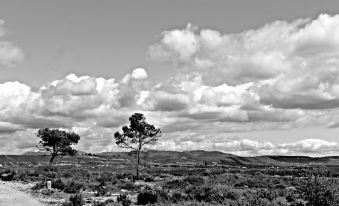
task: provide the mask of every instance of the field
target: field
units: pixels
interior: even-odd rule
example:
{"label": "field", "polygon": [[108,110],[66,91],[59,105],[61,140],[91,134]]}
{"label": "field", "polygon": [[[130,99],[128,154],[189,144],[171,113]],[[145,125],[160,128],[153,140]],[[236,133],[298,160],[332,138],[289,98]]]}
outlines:
{"label": "field", "polygon": [[[247,206],[284,205],[298,206],[307,205],[339,205],[339,170],[338,157],[325,157],[321,158],[270,156],[254,157],[243,157],[217,152],[196,151],[184,152],[149,151],[143,155],[143,165],[140,179],[135,181],[134,153],[103,153],[94,155],[83,153],[75,157],[65,156],[57,157],[52,167],[48,166],[49,156],[37,155],[0,155],[0,170],[1,178],[6,181],[17,181],[33,185],[31,192],[35,195],[48,198],[47,205],[176,205],[243,205]],[[47,189],[46,184],[47,180],[52,182],[52,189]]]}

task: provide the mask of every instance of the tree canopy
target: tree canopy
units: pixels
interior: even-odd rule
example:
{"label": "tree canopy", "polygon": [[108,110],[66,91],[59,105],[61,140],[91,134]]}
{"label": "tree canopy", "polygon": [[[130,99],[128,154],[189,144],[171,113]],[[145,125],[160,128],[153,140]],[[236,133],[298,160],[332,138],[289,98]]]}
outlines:
{"label": "tree canopy", "polygon": [[41,138],[38,145],[39,150],[49,152],[51,155],[50,163],[51,165],[53,161],[56,156],[60,154],[68,154],[73,155],[77,152],[71,146],[77,144],[80,139],[79,135],[73,132],[69,132],[57,129],[44,128],[40,128],[37,133],[37,137]]}

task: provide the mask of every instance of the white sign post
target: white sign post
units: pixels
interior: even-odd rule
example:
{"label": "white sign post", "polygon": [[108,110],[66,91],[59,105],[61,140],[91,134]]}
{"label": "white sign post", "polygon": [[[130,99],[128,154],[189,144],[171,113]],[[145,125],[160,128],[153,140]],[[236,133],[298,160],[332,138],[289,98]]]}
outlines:
{"label": "white sign post", "polygon": [[47,189],[50,189],[48,190],[52,189],[52,182],[51,181],[47,181]]}

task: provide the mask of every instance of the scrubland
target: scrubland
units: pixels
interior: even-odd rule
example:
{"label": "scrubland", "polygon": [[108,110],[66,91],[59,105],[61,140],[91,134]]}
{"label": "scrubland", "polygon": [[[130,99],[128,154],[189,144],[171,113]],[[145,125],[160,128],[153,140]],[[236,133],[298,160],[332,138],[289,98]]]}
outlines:
{"label": "scrubland", "polygon": [[[42,156],[0,156],[0,174],[3,181],[13,181],[32,185],[29,190],[32,194],[46,199],[45,205],[61,205],[66,206],[89,205],[101,206],[108,205],[207,205],[246,206],[301,206],[305,205],[316,206],[331,206],[339,205],[339,175],[336,167],[326,167],[306,165],[290,166],[254,165],[211,165],[205,166],[199,165],[183,166],[179,164],[166,165],[158,164],[156,166],[144,164],[139,180],[135,180],[133,162],[128,159],[122,159],[110,157],[87,156],[75,157],[59,157],[54,166],[47,166],[48,157]],[[52,189],[47,189],[46,184],[47,180],[52,182]]]}

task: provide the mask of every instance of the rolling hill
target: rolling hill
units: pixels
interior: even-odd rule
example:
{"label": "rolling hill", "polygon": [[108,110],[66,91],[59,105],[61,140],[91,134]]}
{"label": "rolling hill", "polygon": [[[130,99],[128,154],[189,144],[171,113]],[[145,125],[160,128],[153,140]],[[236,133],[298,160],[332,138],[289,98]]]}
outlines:
{"label": "rolling hill", "polygon": [[[252,165],[261,166],[273,165],[280,166],[288,166],[292,165],[296,166],[307,165],[332,165],[339,166],[339,156],[312,157],[304,156],[280,156],[276,155],[268,156],[264,156],[244,157],[218,151],[210,151],[198,150],[186,151],[178,152],[180,151],[147,150],[142,154],[142,158],[144,158],[149,162],[163,164],[201,164],[208,163],[206,164],[216,163],[225,165],[242,166],[248,166]],[[134,157],[133,152],[104,152],[95,154],[99,157],[118,159],[122,160],[125,159],[133,159]],[[39,152],[27,152],[22,155],[25,156],[45,156],[47,153]],[[75,156],[81,156],[85,157],[85,152],[81,151]]]}
{"label": "rolling hill", "polygon": [[[178,152],[180,151],[170,151],[148,150],[145,155],[148,161],[156,163],[168,164],[175,163],[186,163],[191,162],[198,163],[205,162],[209,163],[214,162],[227,165],[286,165],[284,166],[293,165],[323,165],[321,164],[330,165],[339,165],[339,156],[319,157],[297,156],[264,156],[244,157],[222,152],[216,151],[209,151],[197,150]],[[106,152],[102,153],[98,153],[97,156],[109,156],[113,157],[126,158],[128,159],[132,157],[132,153],[128,152]]]}

